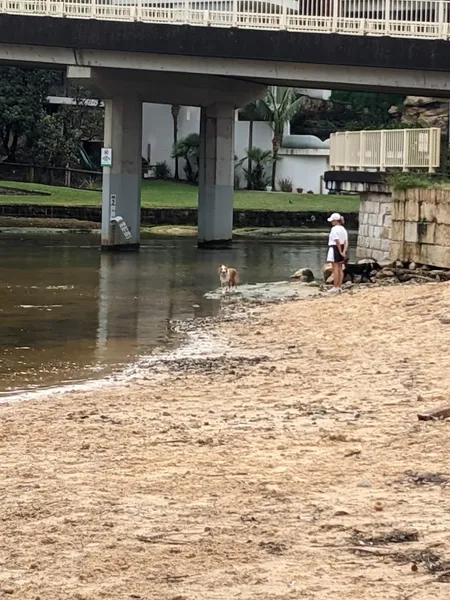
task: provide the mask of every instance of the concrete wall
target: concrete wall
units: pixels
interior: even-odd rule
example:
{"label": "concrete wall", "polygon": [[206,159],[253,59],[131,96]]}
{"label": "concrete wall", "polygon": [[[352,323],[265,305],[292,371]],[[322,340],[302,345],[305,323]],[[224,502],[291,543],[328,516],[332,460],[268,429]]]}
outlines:
{"label": "concrete wall", "polygon": [[311,191],[317,194],[322,193],[328,193],[321,181],[325,171],[327,171],[329,162],[329,150],[325,149],[282,149],[280,152],[280,161],[277,165],[277,180],[288,177],[292,179],[294,192],[298,188],[303,188],[304,193]]}
{"label": "concrete wall", "polygon": [[[264,150],[272,149],[272,139],[273,135],[268,123],[264,122],[253,122],[253,147],[260,148]],[[236,121],[235,126],[235,153],[238,157],[240,159],[244,157],[249,146],[249,121]]]}
{"label": "concrete wall", "polygon": [[392,210],[392,239],[390,253],[390,258],[416,262],[422,264],[445,268],[450,268],[450,189],[411,189],[403,191],[395,191],[393,195]]}
{"label": "concrete wall", "polygon": [[365,258],[371,257],[378,261],[388,260],[390,256],[391,246],[391,225],[392,221],[391,212],[391,195],[387,193],[363,192],[360,197],[360,202],[359,225],[357,247],[357,258]]}
{"label": "concrete wall", "polygon": [[[165,160],[174,174],[175,161],[171,158],[173,142],[173,120],[171,112],[171,105],[165,104],[155,104],[143,103],[143,126],[142,149],[142,156],[147,159],[149,158],[152,165]],[[192,133],[199,133],[200,127],[200,107],[189,107],[181,106],[178,118],[178,138],[179,140]],[[184,179],[184,172],[182,166],[182,161],[180,161],[180,177]]]}

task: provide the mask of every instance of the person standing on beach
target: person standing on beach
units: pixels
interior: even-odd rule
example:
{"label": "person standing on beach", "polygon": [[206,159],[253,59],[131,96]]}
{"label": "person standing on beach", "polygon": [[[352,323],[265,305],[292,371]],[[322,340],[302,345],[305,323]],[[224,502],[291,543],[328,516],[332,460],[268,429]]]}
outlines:
{"label": "person standing on beach", "polygon": [[344,266],[347,259],[348,243],[348,235],[346,230],[343,225],[344,221],[343,217],[338,213],[333,213],[328,219],[332,226],[329,236],[327,260],[332,266],[333,286],[328,293],[336,294],[341,293],[344,276]]}

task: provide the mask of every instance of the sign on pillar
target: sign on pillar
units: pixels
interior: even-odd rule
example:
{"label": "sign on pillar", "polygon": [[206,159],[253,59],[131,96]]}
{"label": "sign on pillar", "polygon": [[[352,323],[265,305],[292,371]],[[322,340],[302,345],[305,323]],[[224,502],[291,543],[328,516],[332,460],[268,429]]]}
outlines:
{"label": "sign on pillar", "polygon": [[115,216],[113,220],[112,218],[111,221],[118,224],[120,229],[126,240],[127,240],[131,239],[132,235],[128,227],[128,226],[124,220],[121,216]]}
{"label": "sign on pillar", "polygon": [[104,168],[111,167],[112,165],[112,148],[102,148],[101,151],[101,167]]}
{"label": "sign on pillar", "polygon": [[111,194],[110,199],[110,214],[111,222],[116,216],[116,210],[117,202],[117,198],[115,194]]}
{"label": "sign on pillar", "polygon": [[129,229],[127,224],[122,217],[116,214],[117,206],[117,198],[116,194],[111,194],[110,199],[110,221],[113,225],[118,224],[121,231],[126,240],[131,239],[132,235]]}

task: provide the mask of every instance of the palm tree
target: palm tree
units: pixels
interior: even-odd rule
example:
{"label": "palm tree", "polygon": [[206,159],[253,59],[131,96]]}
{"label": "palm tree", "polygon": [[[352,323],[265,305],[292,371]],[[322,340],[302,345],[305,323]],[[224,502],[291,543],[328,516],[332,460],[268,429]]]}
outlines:
{"label": "palm tree", "polygon": [[282,144],[285,125],[293,118],[298,111],[302,103],[302,99],[296,97],[294,88],[285,88],[280,101],[277,101],[276,92],[270,87],[265,98],[261,99],[256,102],[257,111],[260,116],[269,123],[273,133],[272,144],[272,176],[271,181],[273,190],[275,190],[276,174],[276,165],[278,158],[278,153]]}
{"label": "palm tree", "polygon": [[186,174],[187,181],[191,183],[197,183],[199,172],[199,160],[200,138],[199,134],[195,133],[190,134],[173,145],[172,154],[172,158],[183,158],[185,161],[184,170]]}
{"label": "palm tree", "polygon": [[[171,110],[173,121],[173,145],[176,146],[178,139],[178,118],[180,110],[180,105],[173,104],[175,105],[171,105]],[[175,155],[175,164],[174,179],[177,180],[179,179],[179,157]]]}
{"label": "palm tree", "polygon": [[[243,119],[249,121],[248,146],[247,150],[251,153],[247,155],[248,164],[247,165],[248,172],[251,173],[252,171],[252,165],[251,152],[253,148],[253,136],[254,122],[261,119],[258,110],[257,103],[258,102],[254,101],[247,105],[240,111]],[[247,189],[251,189],[249,180],[247,184]]]}
{"label": "palm tree", "polygon": [[271,154],[270,150],[265,150],[255,147],[250,150],[247,150],[247,158],[242,159],[241,163],[247,159],[248,163],[252,168],[243,169],[247,180],[247,188],[250,190],[256,190],[260,191],[265,189],[270,180],[265,173],[265,167],[272,163]]}

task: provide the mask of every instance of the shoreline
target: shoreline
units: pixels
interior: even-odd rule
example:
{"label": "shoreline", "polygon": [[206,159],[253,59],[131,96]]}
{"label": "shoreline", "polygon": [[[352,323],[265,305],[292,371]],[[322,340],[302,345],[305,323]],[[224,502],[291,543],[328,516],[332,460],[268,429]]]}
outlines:
{"label": "shoreline", "polygon": [[[448,422],[418,422],[417,412],[447,402],[450,380],[445,349],[450,341],[450,326],[444,320],[450,313],[449,283],[368,288],[336,298],[322,297],[305,302],[289,302],[229,310],[219,322],[210,318],[205,327],[213,336],[226,341],[227,347],[218,357],[188,355],[172,363],[151,367],[132,383],[89,393],[77,392],[49,400],[1,405],[3,445],[0,535],[0,553],[4,556],[0,591],[20,597],[121,600],[128,597],[168,600],[221,600],[238,596],[244,600],[302,597],[318,600],[360,600],[370,595],[371,600],[398,600],[402,598],[447,600],[450,553],[447,478],[450,482]],[[442,474],[428,485],[421,485],[417,474]],[[186,322],[186,333],[196,323]]]}
{"label": "shoreline", "polygon": [[[332,196],[329,207],[316,203],[312,199],[307,208],[297,205],[292,201],[289,209],[283,208],[239,208],[235,207],[233,211],[233,229],[258,228],[328,228],[327,218],[337,204],[336,197]],[[101,206],[58,204],[32,204],[16,203],[10,204],[0,203],[0,227],[8,219],[25,219],[29,221],[77,221],[85,223],[93,223],[92,228],[100,227],[101,219]],[[197,209],[192,207],[184,207],[174,208],[141,206],[141,226],[146,227],[165,226],[170,225],[182,227],[197,227]],[[342,211],[345,216],[347,229],[358,230],[359,212],[355,210],[351,212]]]}
{"label": "shoreline", "polygon": [[[35,219],[8,217],[0,218],[0,234],[11,235],[32,233],[38,235],[69,234],[85,234],[100,235],[100,224],[87,221],[56,219]],[[327,229],[318,227],[311,228],[305,227],[300,228],[290,227],[246,227],[233,229],[233,237],[237,239],[276,240],[297,240],[321,237],[326,238],[329,232]],[[141,235],[143,239],[150,237],[187,237],[194,238],[198,235],[196,226],[174,225],[156,225],[152,227],[141,225]],[[356,231],[350,230],[350,234],[357,235]]]}

